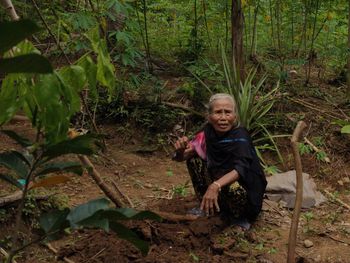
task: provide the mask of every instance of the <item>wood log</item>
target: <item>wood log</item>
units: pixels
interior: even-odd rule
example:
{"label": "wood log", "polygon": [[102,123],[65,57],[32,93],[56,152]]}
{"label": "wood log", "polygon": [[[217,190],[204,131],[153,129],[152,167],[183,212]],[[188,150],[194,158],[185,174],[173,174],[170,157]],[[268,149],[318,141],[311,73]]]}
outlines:
{"label": "wood log", "polygon": [[175,222],[179,222],[194,221],[198,219],[199,217],[200,216],[192,215],[183,215],[175,214],[167,212],[156,211],[152,211],[160,216],[164,219],[168,221]]}

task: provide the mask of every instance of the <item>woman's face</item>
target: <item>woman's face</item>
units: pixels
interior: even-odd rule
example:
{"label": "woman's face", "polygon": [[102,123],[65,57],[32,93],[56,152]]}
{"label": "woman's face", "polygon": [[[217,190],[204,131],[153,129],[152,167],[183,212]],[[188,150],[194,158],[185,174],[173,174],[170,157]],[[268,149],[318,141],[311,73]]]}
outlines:
{"label": "woman's face", "polygon": [[224,99],[218,99],[213,102],[211,111],[208,116],[208,121],[213,127],[217,133],[218,135],[222,135],[233,128],[236,119],[236,115],[233,108],[234,108],[232,102],[228,99],[222,98]]}

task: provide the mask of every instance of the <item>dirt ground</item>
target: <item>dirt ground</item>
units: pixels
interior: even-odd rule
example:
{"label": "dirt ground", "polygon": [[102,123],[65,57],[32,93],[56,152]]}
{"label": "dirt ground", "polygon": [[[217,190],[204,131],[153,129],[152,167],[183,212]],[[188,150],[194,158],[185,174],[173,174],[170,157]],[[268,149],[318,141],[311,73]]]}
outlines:
{"label": "dirt ground", "polygon": [[[50,244],[59,251],[57,255],[42,245],[34,245],[28,248],[16,258],[17,262],[37,263],[50,262],[61,262],[64,257],[74,262],[246,262],[278,263],[286,261],[289,230],[292,212],[269,200],[265,200],[262,214],[249,232],[243,233],[234,227],[225,225],[218,217],[201,218],[195,221],[181,222],[169,222],[135,221],[128,224],[141,238],[149,242],[150,250],[147,256],[143,256],[132,244],[120,239],[112,232],[107,233],[100,230],[78,230],[57,241]],[[184,163],[176,163],[163,151],[143,152],[137,143],[125,142],[118,131],[118,127],[111,125],[101,127],[108,136],[107,142],[108,150],[104,157],[98,156],[91,158],[98,170],[109,185],[117,184],[124,194],[128,196],[135,207],[140,210],[148,209],[183,214],[197,205]],[[331,199],[319,206],[303,212],[299,224],[296,254],[300,262],[350,262],[350,211]],[[329,181],[321,174],[325,173],[336,178],[350,178],[350,166],[341,156],[332,156],[332,163],[325,165],[321,164],[312,157],[303,158],[304,170],[316,179],[319,188],[328,190],[346,203],[350,203],[349,183],[345,180],[342,185],[333,180]],[[87,174],[81,177],[73,176],[70,182],[51,189],[52,193],[68,195],[68,205],[73,206],[104,196],[102,192]],[[24,133],[31,133],[29,124],[14,123],[4,127]],[[6,150],[16,147],[5,135],[0,135],[0,148]],[[11,222],[0,226],[0,241],[13,230]],[[1,183],[0,196],[11,190]],[[288,152],[288,144],[283,151]]]}

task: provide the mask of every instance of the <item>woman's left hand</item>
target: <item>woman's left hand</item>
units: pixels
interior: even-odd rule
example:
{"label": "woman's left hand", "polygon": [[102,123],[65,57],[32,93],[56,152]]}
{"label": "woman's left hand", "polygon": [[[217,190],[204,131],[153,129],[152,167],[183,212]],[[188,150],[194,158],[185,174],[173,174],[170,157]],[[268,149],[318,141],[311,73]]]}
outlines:
{"label": "woman's left hand", "polygon": [[211,215],[215,213],[215,209],[218,212],[220,212],[220,208],[218,204],[218,198],[220,187],[217,185],[213,183],[208,187],[208,188],[204,196],[203,196],[200,208],[202,210],[208,215]]}

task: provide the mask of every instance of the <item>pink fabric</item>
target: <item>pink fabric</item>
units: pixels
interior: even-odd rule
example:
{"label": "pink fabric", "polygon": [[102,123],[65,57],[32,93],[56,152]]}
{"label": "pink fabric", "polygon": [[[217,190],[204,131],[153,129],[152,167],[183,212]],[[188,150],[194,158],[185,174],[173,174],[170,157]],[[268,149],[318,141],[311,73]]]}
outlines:
{"label": "pink fabric", "polygon": [[204,131],[197,133],[196,135],[190,142],[191,144],[194,148],[199,157],[203,159],[204,160],[206,160],[206,149],[205,136]]}

